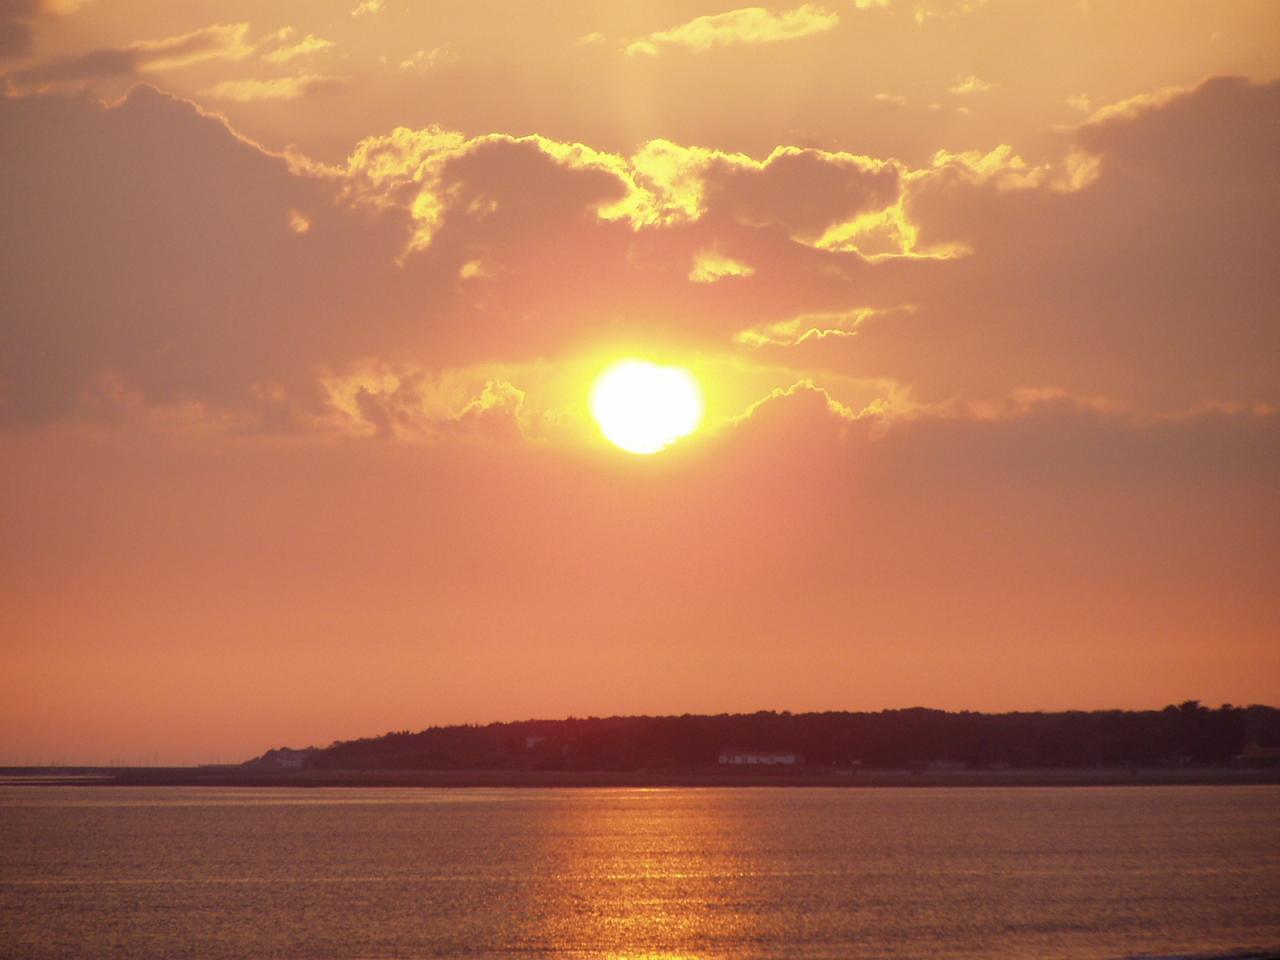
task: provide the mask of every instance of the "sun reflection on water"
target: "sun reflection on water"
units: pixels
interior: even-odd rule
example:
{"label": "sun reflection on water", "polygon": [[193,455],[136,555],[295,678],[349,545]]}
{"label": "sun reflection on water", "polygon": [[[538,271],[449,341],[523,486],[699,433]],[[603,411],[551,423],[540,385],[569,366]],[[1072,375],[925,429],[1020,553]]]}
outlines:
{"label": "sun reflection on water", "polygon": [[768,894],[768,881],[762,888],[762,871],[742,839],[745,833],[758,833],[758,828],[742,823],[742,804],[730,794],[684,797],[680,803],[647,803],[642,816],[635,801],[650,798],[639,795],[615,794],[603,802],[558,804],[557,823],[542,831],[553,845],[556,867],[551,900],[540,904],[526,942],[542,943],[552,950],[571,949],[617,960],[688,960],[707,956],[711,947],[750,943],[756,933],[757,899]]}

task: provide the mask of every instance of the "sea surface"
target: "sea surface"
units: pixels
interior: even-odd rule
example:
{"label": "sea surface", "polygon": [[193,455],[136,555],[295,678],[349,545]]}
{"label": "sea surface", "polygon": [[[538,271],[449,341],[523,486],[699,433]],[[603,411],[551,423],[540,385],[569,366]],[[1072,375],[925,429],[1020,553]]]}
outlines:
{"label": "sea surface", "polygon": [[1280,949],[1280,787],[473,789],[278,789],[7,786],[0,789],[0,956],[25,958],[425,958],[430,957],[703,958],[1080,958],[1213,956]]}

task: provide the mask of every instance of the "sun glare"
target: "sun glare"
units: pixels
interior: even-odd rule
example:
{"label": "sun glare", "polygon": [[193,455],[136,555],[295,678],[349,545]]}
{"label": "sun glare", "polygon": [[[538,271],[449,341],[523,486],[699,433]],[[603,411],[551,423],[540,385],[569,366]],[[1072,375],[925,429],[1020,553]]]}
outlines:
{"label": "sun glare", "polygon": [[697,381],[687,370],[677,367],[660,366],[646,361],[626,360],[612,366],[597,379],[590,397],[590,409],[604,436],[615,445],[631,453],[647,455],[657,453],[694,431],[703,416],[703,397]]}

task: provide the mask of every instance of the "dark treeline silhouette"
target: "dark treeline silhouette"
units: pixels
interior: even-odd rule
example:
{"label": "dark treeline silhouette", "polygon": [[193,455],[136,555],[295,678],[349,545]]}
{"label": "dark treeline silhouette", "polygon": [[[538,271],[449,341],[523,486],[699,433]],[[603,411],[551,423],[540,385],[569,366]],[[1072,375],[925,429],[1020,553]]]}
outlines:
{"label": "dark treeline silhouette", "polygon": [[903,769],[942,764],[978,768],[1221,765],[1271,755],[1280,743],[1280,710],[1264,706],[1206,708],[1195,700],[1161,710],[986,714],[915,708],[869,713],[835,712],[794,714],[785,711],[742,714],[584,718],[434,727],[415,733],[404,731],[302,751],[274,750],[249,764],[319,770],[406,770],[507,769],[628,771],[715,766],[722,750],[792,752],[808,766],[854,766]]}

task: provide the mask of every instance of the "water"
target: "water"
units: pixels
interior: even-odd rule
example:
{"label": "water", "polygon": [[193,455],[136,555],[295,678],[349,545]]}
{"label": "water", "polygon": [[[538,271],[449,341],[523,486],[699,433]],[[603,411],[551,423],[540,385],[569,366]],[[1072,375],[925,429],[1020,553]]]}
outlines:
{"label": "water", "polygon": [[897,789],[293,789],[46,787],[0,788],[0,955],[5,957],[256,958],[585,957],[619,958],[1108,957],[1208,954],[1280,947],[1280,787]]}

